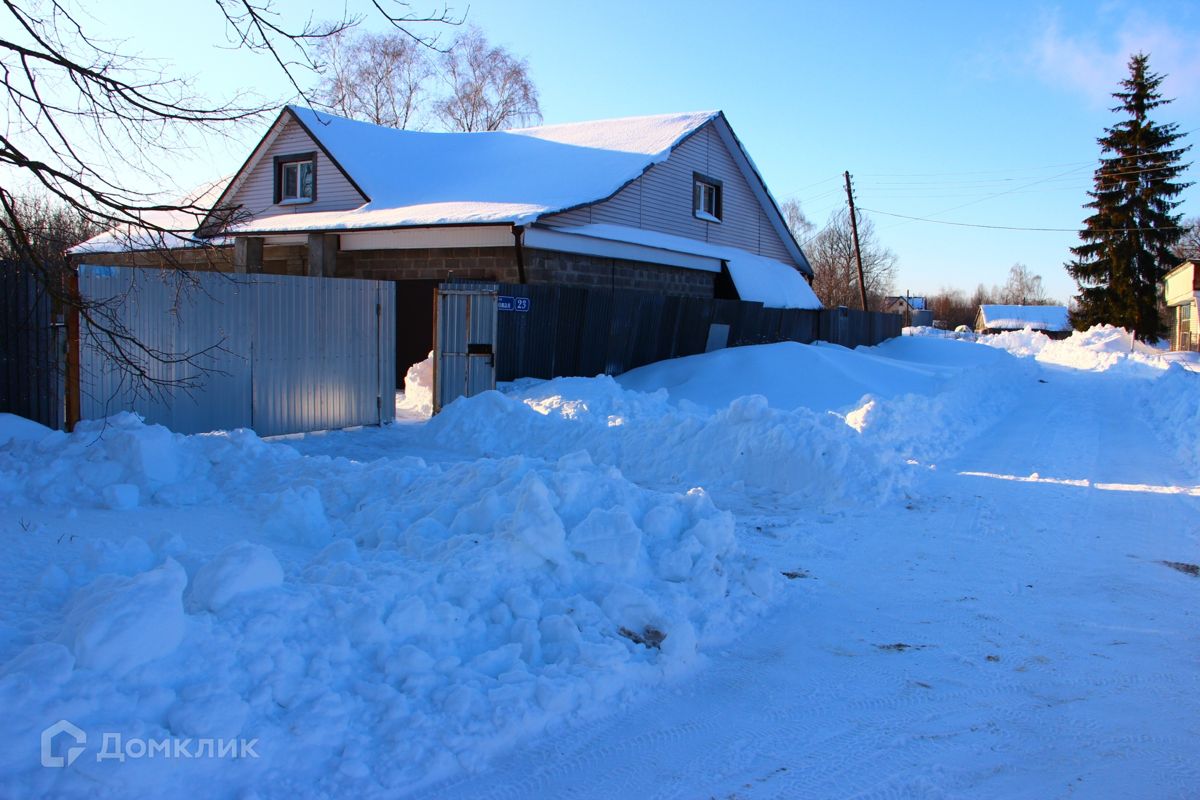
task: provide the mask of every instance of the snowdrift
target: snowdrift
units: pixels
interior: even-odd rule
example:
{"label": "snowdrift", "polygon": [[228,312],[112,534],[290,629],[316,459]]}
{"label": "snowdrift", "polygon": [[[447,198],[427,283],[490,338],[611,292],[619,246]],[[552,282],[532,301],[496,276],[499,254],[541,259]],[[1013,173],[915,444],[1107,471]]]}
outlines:
{"label": "snowdrift", "polygon": [[625,390],[611,377],[567,378],[541,382],[505,394],[494,392],[455,401],[427,425],[422,440],[466,442],[473,453],[495,457],[519,452],[554,459],[576,450],[586,451],[596,463],[613,466],[636,483],[658,487],[703,486],[708,490],[765,491],[802,500],[825,502],[883,502],[904,485],[903,474],[885,453],[864,443],[838,417],[806,408],[772,409],[766,396],[741,396],[716,412],[691,404],[672,404],[666,391],[646,393]]}
{"label": "snowdrift", "polygon": [[[40,543],[40,572],[23,576],[31,618],[0,640],[0,701],[9,717],[0,763],[3,784],[24,794],[88,794],[97,782],[118,795],[156,784],[164,764],[95,762],[94,751],[65,771],[37,767],[38,730],[61,717],[91,731],[116,731],[155,740],[171,737],[256,737],[262,758],[228,765],[200,793],[218,795],[251,782],[278,796],[401,790],[483,761],[489,753],[571,717],[592,715],[683,668],[703,649],[732,637],[744,619],[761,611],[782,578],[741,553],[731,513],[717,509],[704,489],[661,491],[639,486],[580,450],[552,461],[520,456],[434,467],[409,457],[364,464],[344,459],[304,458],[287,445],[264,442],[248,431],[182,437],[128,414],[81,426],[75,434],[26,432],[0,450],[0,503],[10,508],[57,504],[127,514],[140,507],[167,508],[230,504],[242,509],[244,529],[213,538],[233,542],[214,553],[204,541],[96,538],[75,544]],[[188,774],[189,765],[172,764],[171,785]]]}
{"label": "snowdrift", "polygon": [[[861,350],[786,344],[732,349],[646,367],[624,376],[528,381],[454,403],[429,422],[271,443],[243,430],[183,437],[126,413],[61,434],[10,416],[0,416],[0,505],[10,520],[54,516],[59,527],[8,525],[0,622],[0,704],[9,714],[0,752],[0,794],[74,796],[194,793],[226,797],[253,785],[262,796],[396,795],[487,761],[525,739],[632,701],[641,690],[679,676],[766,610],[781,591],[779,567],[755,559],[730,508],[844,509],[889,502],[910,491],[914,474],[972,441],[1052,370],[1100,370],[1129,383],[1132,413],[1152,414],[1175,455],[1200,470],[1200,400],[1195,373],[1133,343],[1122,330],[1095,329],[1058,343],[1030,331],[964,341],[913,335]],[[254,738],[261,757],[226,762],[95,759],[103,730],[146,739]],[[89,750],[67,770],[38,767],[39,731],[61,718],[90,732]],[[415,411],[428,401],[428,371],[419,364],[409,376],[409,401]]]}

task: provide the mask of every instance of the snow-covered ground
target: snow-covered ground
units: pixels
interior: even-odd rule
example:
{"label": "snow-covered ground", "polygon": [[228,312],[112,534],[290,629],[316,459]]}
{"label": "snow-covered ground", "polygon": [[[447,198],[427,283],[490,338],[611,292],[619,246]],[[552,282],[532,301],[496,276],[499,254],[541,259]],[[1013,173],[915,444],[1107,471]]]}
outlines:
{"label": "snow-covered ground", "polygon": [[[419,390],[409,392],[400,425],[263,441],[246,431],[182,437],[124,415],[62,435],[10,417],[0,419],[0,536],[7,556],[0,572],[0,796],[399,797],[1190,797],[1200,785],[1200,627],[1194,566],[1200,559],[1200,376],[1107,328],[1057,343],[1028,332],[969,340],[911,335],[868,350],[786,344],[734,349],[654,365],[614,378],[527,381],[455,404],[426,422]],[[79,728],[60,730],[43,753],[42,732],[62,719]]]}

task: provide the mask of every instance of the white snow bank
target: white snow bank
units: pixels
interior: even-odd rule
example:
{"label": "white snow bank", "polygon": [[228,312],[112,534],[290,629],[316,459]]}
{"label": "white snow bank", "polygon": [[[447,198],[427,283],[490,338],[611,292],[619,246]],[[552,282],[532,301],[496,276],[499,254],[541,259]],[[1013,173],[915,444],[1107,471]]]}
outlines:
{"label": "white snow bank", "polygon": [[1167,450],[1190,468],[1194,474],[1200,474],[1200,374],[1177,363],[1171,363],[1159,379],[1145,385],[1138,399],[1150,412],[1156,424],[1161,439],[1167,446]]}
{"label": "white snow bank", "polygon": [[896,470],[894,455],[926,461],[941,458],[993,423],[998,408],[1017,401],[1020,391],[1033,380],[1030,367],[1002,352],[951,339],[913,336],[891,339],[876,347],[850,349],[822,343],[807,345],[788,343],[734,348],[648,365],[616,378],[625,387],[645,391],[664,388],[675,403],[718,407],[745,393],[762,394],[773,408],[827,412],[861,434],[854,446],[876,453],[865,462],[873,472],[867,486]]}
{"label": "white snow bank", "polygon": [[404,377],[405,387],[402,398],[397,410],[409,412],[423,417],[430,417],[433,412],[433,354],[431,351],[426,359],[410,367]]}
{"label": "white snow bank", "polygon": [[1165,369],[1167,365],[1160,350],[1139,342],[1126,330],[1109,325],[1096,325],[1086,331],[1074,331],[1068,339],[1054,340],[1037,331],[1028,329],[978,337],[978,343],[1005,350],[1017,356],[1033,356],[1040,362],[1082,370],[1103,371],[1115,368],[1152,372]]}
{"label": "white snow bank", "polygon": [[51,429],[38,423],[10,413],[0,413],[0,446],[15,440],[30,442],[42,439],[52,433]]}
{"label": "white snow bank", "polygon": [[844,411],[858,404],[866,393],[883,399],[910,393],[928,394],[938,389],[949,373],[943,366],[977,366],[989,361],[988,353],[954,343],[932,342],[922,339],[895,339],[875,348],[850,349],[823,343],[807,345],[791,342],[723,349],[709,353],[655,363],[625,373],[615,378],[623,387],[645,392],[666,389],[674,402],[685,400],[709,408],[719,408],[746,394],[764,395],[772,407],[784,409],[806,408],[817,411]]}
{"label": "white snow bank", "polygon": [[[269,788],[269,796],[395,793],[463,769],[479,767],[490,755],[564,720],[603,713],[736,635],[746,620],[762,611],[783,578],[740,550],[733,516],[692,483],[663,474],[671,490],[646,489],[578,448],[549,460],[521,455],[432,466],[409,456],[359,463],[344,458],[302,457],[288,445],[263,442],[247,431],[185,437],[122,415],[77,431],[0,445],[0,503],[12,509],[71,506],[120,528],[131,513],[143,521],[183,504],[208,517],[224,508],[238,520],[233,531],[211,530],[217,544],[165,535],[87,540],[24,533],[25,554],[9,563],[4,584],[26,607],[20,618],[0,613],[0,702],[8,722],[0,745],[0,784],[24,796],[88,794],[96,784],[115,795],[179,794],[201,773],[206,794],[231,796],[249,784]],[[145,773],[135,765],[95,761],[93,749],[70,769],[51,772],[38,765],[38,731],[61,717],[85,729],[98,747],[102,730],[142,737],[254,737],[264,759]],[[552,436],[566,427],[525,404],[491,392],[475,405],[514,407],[465,437]],[[138,511],[105,511],[104,491],[116,485],[134,486],[141,500]],[[765,409],[751,402],[728,412],[734,427],[762,432]],[[802,428],[762,447],[821,449],[821,438],[802,438]],[[706,425],[694,419],[686,424],[701,437],[690,452],[700,453]],[[758,443],[745,438],[742,473]],[[613,456],[622,443],[610,441],[595,449]],[[502,430],[524,414],[529,427]],[[837,469],[837,447],[825,453]],[[660,461],[645,468],[679,469]]]}
{"label": "white snow bank", "polygon": [[803,408],[777,409],[762,395],[741,396],[715,412],[692,404],[673,405],[666,390],[647,394],[624,389],[613,378],[602,376],[595,378],[563,378],[516,387],[508,395],[490,391],[472,398],[459,398],[430,421],[417,441],[454,441],[478,454],[492,456],[525,453],[552,459],[577,451],[586,451],[594,462],[615,467],[640,484],[663,487],[766,491],[818,501],[883,501],[904,481],[899,471],[880,453],[864,445],[837,417]]}
{"label": "white snow bank", "polygon": [[147,502],[170,506],[187,506],[223,498],[223,488],[249,476],[250,464],[269,469],[299,456],[292,450],[268,446],[250,431],[243,431],[187,437],[157,425],[144,425],[139,415],[125,412],[105,420],[80,422],[72,436],[57,431],[37,442],[14,442],[0,451],[0,506],[39,503],[71,506],[128,509]]}
{"label": "white snow bank", "polygon": [[1016,331],[975,337],[980,344],[1045,364],[1082,371],[1114,373],[1114,377],[1133,379],[1129,386],[1131,413],[1147,413],[1152,420],[1167,452],[1196,472],[1200,472],[1200,375],[1174,354],[1136,340],[1127,330],[1109,325],[1096,325],[1086,331],[1074,331],[1068,339],[1054,340],[1034,330]]}

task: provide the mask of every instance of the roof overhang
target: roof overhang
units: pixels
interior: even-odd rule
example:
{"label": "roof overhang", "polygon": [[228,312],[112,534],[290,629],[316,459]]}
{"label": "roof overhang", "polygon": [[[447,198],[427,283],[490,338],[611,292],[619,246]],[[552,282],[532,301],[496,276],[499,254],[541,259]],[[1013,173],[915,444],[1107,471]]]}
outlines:
{"label": "roof overhang", "polygon": [[720,272],[724,261],[719,257],[607,238],[571,232],[567,229],[533,226],[525,229],[523,241],[525,247],[550,250],[606,258],[615,258],[709,272]]}

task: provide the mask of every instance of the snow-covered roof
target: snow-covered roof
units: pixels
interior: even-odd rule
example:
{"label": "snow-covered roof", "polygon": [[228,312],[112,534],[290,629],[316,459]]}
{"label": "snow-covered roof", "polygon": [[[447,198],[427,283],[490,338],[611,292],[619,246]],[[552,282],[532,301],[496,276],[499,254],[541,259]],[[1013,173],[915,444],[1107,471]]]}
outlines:
{"label": "snow-covered roof", "polygon": [[659,232],[616,225],[599,223],[579,226],[555,228],[557,232],[622,242],[628,242],[658,249],[715,258],[725,262],[740,296],[744,300],[761,302],[766,307],[781,308],[820,309],[822,305],[803,275],[793,266],[731,246],[715,244]]}
{"label": "snow-covered roof", "polygon": [[231,229],[238,233],[338,230],[425,225],[496,223],[526,224],[539,217],[606,198],[654,164],[665,160],[680,141],[720,114],[716,110],[543,126],[494,132],[450,133],[399,130],[344,118],[291,105],[288,110],[343,169],[370,200],[353,210],[279,214],[260,217]]}
{"label": "snow-covered roof", "polygon": [[981,328],[995,330],[1020,330],[1026,327],[1030,327],[1036,330],[1059,331],[1071,331],[1067,308],[1063,306],[1036,306],[985,304],[980,306]]}
{"label": "snow-covered roof", "polygon": [[[125,224],[99,234],[69,249],[68,253],[72,255],[197,247],[201,244],[191,233],[198,228],[231,180],[228,176],[213,182],[207,183],[187,193],[177,201],[178,205],[192,208],[167,211],[148,211],[141,216],[147,225]],[[221,244],[220,240],[209,240],[206,244]]]}

